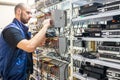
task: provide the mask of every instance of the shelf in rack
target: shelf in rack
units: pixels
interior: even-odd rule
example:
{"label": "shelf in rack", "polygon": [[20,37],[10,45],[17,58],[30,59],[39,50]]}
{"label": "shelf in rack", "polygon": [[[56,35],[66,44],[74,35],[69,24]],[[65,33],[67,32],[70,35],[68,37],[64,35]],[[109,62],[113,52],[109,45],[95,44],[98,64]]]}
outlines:
{"label": "shelf in rack", "polygon": [[72,4],[81,5],[79,6],[86,4],[95,2],[104,3],[113,1],[115,0],[73,0],[72,3]]}
{"label": "shelf in rack", "polygon": [[70,63],[64,60],[59,59],[56,57],[44,56],[51,59],[52,59],[63,62],[64,63],[68,64]]}
{"label": "shelf in rack", "polygon": [[[49,12],[49,11],[54,10],[55,7],[55,5],[57,9],[62,9],[63,10],[69,9],[69,6],[66,8],[67,5],[70,1],[69,0],[63,0],[63,1],[57,3],[55,3],[48,6],[44,9],[45,10],[45,12]],[[65,7],[65,8],[63,8],[63,5],[65,5],[64,7]],[[65,4],[66,4],[66,5]]]}
{"label": "shelf in rack", "polygon": [[120,14],[120,10],[118,9],[119,10],[115,10],[103,12],[96,14],[84,17],[77,16],[79,17],[72,19],[73,22],[78,21],[85,21],[89,20],[93,21],[100,20],[104,20],[111,19],[111,16],[118,15]]}
{"label": "shelf in rack", "polygon": [[81,5],[79,6],[87,4],[90,2],[83,0],[81,1],[77,0],[73,0],[72,3],[72,4]]}
{"label": "shelf in rack", "polygon": [[114,42],[120,42],[120,38],[107,38],[97,37],[99,38],[91,37],[79,37],[79,39],[86,41],[101,41]]}
{"label": "shelf in rack", "polygon": [[80,47],[73,47],[73,49],[82,50],[86,48]]}
{"label": "shelf in rack", "polygon": [[[63,62],[64,63],[68,64],[70,63],[64,60],[58,59],[57,57],[55,58],[56,57],[45,56],[41,56],[38,58],[42,57],[40,58],[45,57],[51,59],[52,59]],[[34,59],[38,61],[41,59],[37,59],[37,58],[33,56],[33,60]]]}
{"label": "shelf in rack", "polygon": [[118,63],[110,62],[97,59],[91,59],[85,58],[79,55],[73,55],[73,57],[72,58],[76,60],[82,61],[83,60],[86,62],[91,62],[92,63],[101,65],[106,66],[117,69],[120,69],[120,64]]}
{"label": "shelf in rack", "polygon": [[87,79],[80,74],[81,73],[74,72],[73,75],[74,77],[80,79],[85,80]]}
{"label": "shelf in rack", "polygon": [[73,75],[74,77],[79,79],[82,80],[97,80],[97,79],[90,77],[85,77],[79,73],[78,72],[74,72]]}

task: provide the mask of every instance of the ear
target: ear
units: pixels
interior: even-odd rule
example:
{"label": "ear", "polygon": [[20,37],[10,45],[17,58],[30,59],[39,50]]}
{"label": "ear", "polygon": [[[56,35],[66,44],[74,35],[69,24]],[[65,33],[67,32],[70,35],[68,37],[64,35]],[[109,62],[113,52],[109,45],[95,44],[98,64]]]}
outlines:
{"label": "ear", "polygon": [[17,14],[21,14],[21,9],[19,7],[17,10]]}

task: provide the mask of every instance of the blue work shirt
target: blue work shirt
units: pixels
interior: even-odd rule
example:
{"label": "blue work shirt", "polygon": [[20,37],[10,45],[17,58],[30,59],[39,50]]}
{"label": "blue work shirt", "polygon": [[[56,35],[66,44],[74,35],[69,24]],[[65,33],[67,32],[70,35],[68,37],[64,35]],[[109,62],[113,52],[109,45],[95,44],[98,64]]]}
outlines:
{"label": "blue work shirt", "polygon": [[[0,75],[2,76],[3,80],[26,80],[27,73],[32,73],[33,71],[33,64],[32,57],[32,53],[29,53],[20,49],[16,47],[10,46],[4,39],[3,34],[1,31],[0,38]],[[24,25],[24,24],[20,22],[15,18],[12,23],[5,27],[3,31],[9,28],[13,28],[18,29],[21,33],[22,37],[26,39],[30,39],[30,36],[28,32],[28,27]]]}

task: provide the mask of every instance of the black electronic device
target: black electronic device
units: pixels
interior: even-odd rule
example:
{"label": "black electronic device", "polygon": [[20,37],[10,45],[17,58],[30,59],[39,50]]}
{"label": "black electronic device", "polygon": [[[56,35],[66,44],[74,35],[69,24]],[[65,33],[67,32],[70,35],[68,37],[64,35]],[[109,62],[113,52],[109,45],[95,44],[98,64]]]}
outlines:
{"label": "black electronic device", "polygon": [[116,20],[115,19],[107,21],[107,25],[112,25],[116,26],[116,24],[120,24],[120,20]]}
{"label": "black electronic device", "polygon": [[120,15],[116,15],[112,17],[114,18],[113,19],[108,21],[107,22],[106,30],[116,30],[120,29]]}
{"label": "black electronic device", "polygon": [[83,32],[79,34],[76,34],[73,36],[78,37],[101,37],[101,30],[102,30],[106,29],[106,25],[104,24],[88,24],[88,28],[84,29],[84,32]]}
{"label": "black electronic device", "polygon": [[113,20],[120,20],[120,15],[115,15],[114,17],[113,15]]}
{"label": "black electronic device", "polygon": [[108,46],[119,47],[120,45],[120,43],[116,42],[107,42],[105,41],[100,44],[103,46]]}
{"label": "black electronic device", "polygon": [[99,8],[99,11],[105,12],[106,11],[116,10],[120,9],[120,1],[118,0],[116,1],[114,1],[103,4],[105,5],[101,8]]}
{"label": "black electronic device", "polygon": [[119,56],[120,52],[120,47],[112,46],[99,46],[98,49],[98,53],[103,53],[114,54],[118,54]]}
{"label": "black electronic device", "polygon": [[86,32],[82,33],[83,38],[84,37],[101,37],[101,30],[103,29],[95,28],[88,28],[84,30]]}
{"label": "black electronic device", "polygon": [[102,42],[100,46],[98,47],[99,59],[113,62],[117,62],[120,63],[120,43],[118,42]]}
{"label": "black electronic device", "polygon": [[107,71],[107,75],[108,79],[110,79],[113,80],[111,79],[116,80],[120,80],[120,70],[111,68],[108,68]]}
{"label": "black electronic device", "polygon": [[109,25],[120,24],[120,15],[116,15],[112,17],[114,18],[113,19],[108,21],[107,20],[107,25]]}
{"label": "black electronic device", "polygon": [[104,80],[105,79],[105,75],[100,74],[89,71],[85,70],[84,73],[87,74],[88,77],[92,77],[97,79],[98,80]]}
{"label": "black electronic device", "polygon": [[115,15],[114,17],[113,15],[113,20],[111,20],[107,21],[107,23],[106,30],[102,30],[102,37],[117,37],[115,38],[120,37],[120,15]]}
{"label": "black electronic device", "polygon": [[88,32],[102,32],[100,31],[106,29],[106,25],[104,24],[88,24],[88,28],[87,28],[83,31]]}
{"label": "black electronic device", "polygon": [[104,24],[88,24],[88,28],[93,29],[106,29],[106,25]]}
{"label": "black electronic device", "polygon": [[98,80],[107,80],[105,79],[106,77],[106,73],[107,67],[98,65],[90,65],[92,64],[85,62],[87,63],[81,63],[81,67],[80,67],[79,71],[81,74],[85,74],[90,77],[96,78]]}
{"label": "black electronic device", "polygon": [[48,38],[51,37],[49,38],[53,37],[56,37],[57,36],[56,33],[55,29],[52,27],[50,28],[48,28],[46,32],[46,37]]}
{"label": "black electronic device", "polygon": [[119,38],[120,36],[120,29],[118,30],[102,30],[102,37],[106,37],[115,38]]}
{"label": "black electronic device", "polygon": [[88,4],[81,6],[80,5],[79,15],[83,15],[88,13],[97,12],[98,12],[97,8],[99,8],[103,6],[103,4],[99,3],[95,3],[97,2],[89,4]]}
{"label": "black electronic device", "polygon": [[113,23],[112,21],[108,21],[108,24],[110,24],[106,26],[106,30],[115,30],[120,29],[120,22],[115,22]]}
{"label": "black electronic device", "polygon": [[94,52],[88,52],[86,51],[79,54],[82,55],[82,56],[90,59],[94,59],[97,58],[96,55],[92,54]]}
{"label": "black electronic device", "polygon": [[106,25],[104,24],[88,24],[88,28],[84,29],[85,32],[81,34],[83,35],[81,36],[88,37],[101,37],[101,30],[102,30],[106,29]]}
{"label": "black electronic device", "polygon": [[98,54],[100,55],[99,59],[112,62],[120,63],[120,54],[116,54],[106,53],[102,53]]}
{"label": "black electronic device", "polygon": [[110,6],[118,4],[120,4],[120,0],[116,0],[116,1],[109,2],[103,5],[106,6]]}
{"label": "black electronic device", "polygon": [[101,37],[101,31],[87,31],[84,33],[82,33],[82,36],[85,37]]}
{"label": "black electronic device", "polygon": [[120,15],[115,15],[117,16],[113,16],[113,20],[111,20],[107,21],[107,23],[106,30],[102,30],[102,37],[120,37]]}
{"label": "black electronic device", "polygon": [[120,8],[120,6],[118,5],[114,5],[116,6],[106,7],[105,10],[106,11],[116,10]]}

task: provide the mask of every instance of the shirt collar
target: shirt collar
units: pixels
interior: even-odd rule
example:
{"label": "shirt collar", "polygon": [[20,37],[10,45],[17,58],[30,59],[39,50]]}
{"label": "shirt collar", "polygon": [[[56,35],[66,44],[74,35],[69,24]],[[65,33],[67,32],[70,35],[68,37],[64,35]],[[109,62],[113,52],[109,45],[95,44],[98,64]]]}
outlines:
{"label": "shirt collar", "polygon": [[28,30],[28,26],[25,25],[21,22],[15,18],[13,19],[13,23],[15,23],[18,27],[22,28],[26,33]]}

